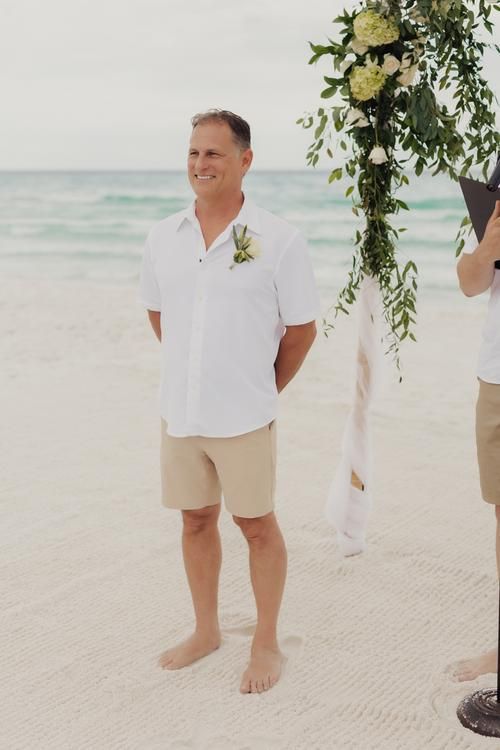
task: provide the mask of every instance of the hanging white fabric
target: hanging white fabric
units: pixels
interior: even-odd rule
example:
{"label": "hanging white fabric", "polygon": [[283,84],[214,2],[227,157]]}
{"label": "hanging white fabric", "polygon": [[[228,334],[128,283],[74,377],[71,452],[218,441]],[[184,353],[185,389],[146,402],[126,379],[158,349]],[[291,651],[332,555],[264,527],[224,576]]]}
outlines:
{"label": "hanging white fabric", "polygon": [[365,277],[361,284],[359,298],[359,323],[356,374],[352,404],[343,435],[341,458],[330,488],[325,508],[326,519],[335,526],[340,550],[345,557],[363,552],[366,546],[366,532],[372,501],[372,454],[369,427],[369,411],[379,380],[384,359],[383,342],[382,307],[379,283],[372,277]]}

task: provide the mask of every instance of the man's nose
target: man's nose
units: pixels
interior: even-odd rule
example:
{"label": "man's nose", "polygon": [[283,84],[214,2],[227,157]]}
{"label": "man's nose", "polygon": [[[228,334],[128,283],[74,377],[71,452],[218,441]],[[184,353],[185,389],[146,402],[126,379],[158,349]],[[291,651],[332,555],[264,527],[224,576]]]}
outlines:
{"label": "man's nose", "polygon": [[199,155],[196,160],[195,165],[195,169],[196,173],[201,173],[204,169],[206,166],[207,161],[205,156],[201,155]]}

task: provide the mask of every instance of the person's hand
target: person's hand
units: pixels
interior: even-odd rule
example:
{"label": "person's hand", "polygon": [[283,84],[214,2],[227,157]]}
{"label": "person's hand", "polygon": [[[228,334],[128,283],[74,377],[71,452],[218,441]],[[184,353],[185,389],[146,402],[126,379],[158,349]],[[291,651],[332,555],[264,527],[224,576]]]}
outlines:
{"label": "person's hand", "polygon": [[489,219],[481,242],[479,246],[481,248],[482,254],[489,257],[492,261],[500,260],[500,200],[496,200],[495,206],[494,210]]}

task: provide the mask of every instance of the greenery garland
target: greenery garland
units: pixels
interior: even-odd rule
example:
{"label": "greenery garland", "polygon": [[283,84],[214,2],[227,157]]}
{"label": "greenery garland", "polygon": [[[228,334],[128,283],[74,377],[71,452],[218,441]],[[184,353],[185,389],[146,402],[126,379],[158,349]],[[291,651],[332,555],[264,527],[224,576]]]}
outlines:
{"label": "greenery garland", "polygon": [[[332,140],[344,130],[351,141],[352,157],[331,171],[329,182],[341,179],[345,172],[353,181],[344,194],[352,197],[354,215],[365,214],[365,229],[355,233],[355,249],[348,279],[331,309],[348,314],[348,306],[353,304],[363,278],[370,275],[379,281],[385,320],[388,324],[389,350],[400,369],[400,344],[407,336],[416,341],[413,331],[416,314],[417,266],[411,259],[401,268],[396,259],[396,241],[405,228],[393,228],[390,218],[409,207],[395,195],[399,186],[410,183],[404,169],[409,162],[418,177],[424,169],[433,169],[432,175],[445,171],[455,181],[459,175],[469,175],[472,167],[480,164],[484,178],[491,167],[490,160],[500,149],[500,137],[495,127],[494,96],[481,74],[481,60],[487,46],[500,51],[499,45],[480,41],[477,34],[480,26],[492,35],[493,25],[490,19],[493,10],[500,10],[500,0],[495,3],[484,0],[364,0],[351,12],[345,11],[333,21],[342,25],[340,43],[328,38],[329,45],[310,44],[313,54],[308,64],[316,63],[323,56],[331,56],[336,75],[323,77],[328,87],[321,92],[321,98],[329,99],[337,95],[343,104],[307,114],[296,122],[304,128],[314,128],[314,142],[309,146],[306,161],[315,167],[323,150],[333,159]],[[470,218],[464,217],[457,235],[457,256],[463,247]],[[325,335],[333,326],[325,317],[324,322]],[[447,104],[438,103],[439,91],[448,100]],[[349,150],[345,140],[340,140],[340,149]]]}

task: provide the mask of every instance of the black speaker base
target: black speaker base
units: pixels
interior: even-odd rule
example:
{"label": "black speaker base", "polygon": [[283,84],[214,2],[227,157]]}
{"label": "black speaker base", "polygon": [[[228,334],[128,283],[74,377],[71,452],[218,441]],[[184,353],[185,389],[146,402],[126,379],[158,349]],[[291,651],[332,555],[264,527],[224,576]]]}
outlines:
{"label": "black speaker base", "polygon": [[459,720],[463,726],[480,735],[500,738],[500,704],[497,700],[497,689],[483,689],[465,697],[459,705],[457,709],[457,715]]}

